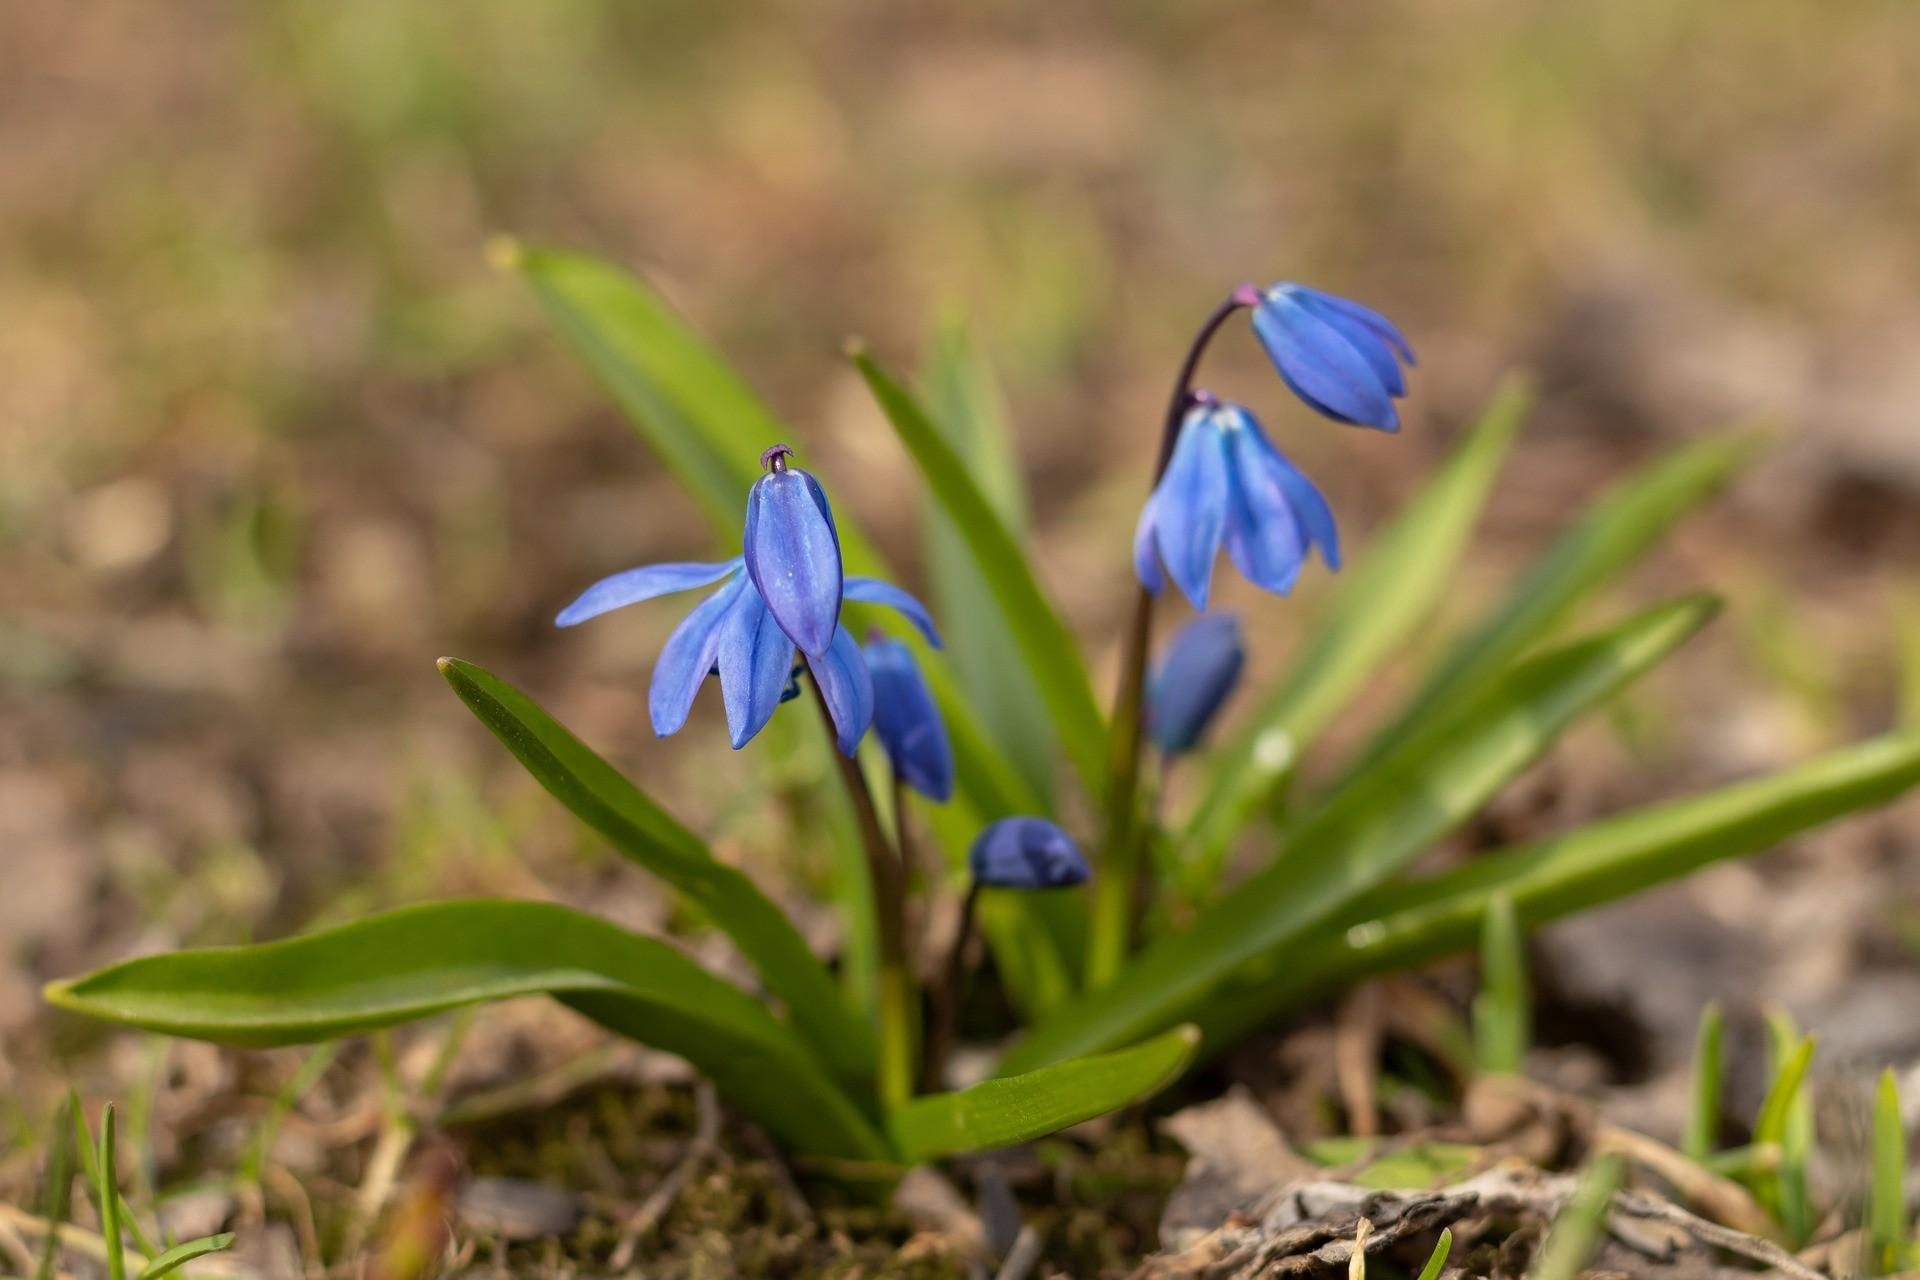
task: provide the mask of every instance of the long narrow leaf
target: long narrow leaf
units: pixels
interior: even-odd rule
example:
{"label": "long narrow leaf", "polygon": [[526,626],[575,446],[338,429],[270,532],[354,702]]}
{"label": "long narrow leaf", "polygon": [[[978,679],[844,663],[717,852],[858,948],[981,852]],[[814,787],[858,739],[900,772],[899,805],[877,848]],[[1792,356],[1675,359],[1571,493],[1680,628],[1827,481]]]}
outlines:
{"label": "long narrow leaf", "polygon": [[1720,490],[1737,469],[1756,454],[1763,440],[1755,434],[1739,433],[1711,437],[1684,448],[1611,489],[1578,522],[1552,544],[1509,593],[1504,604],[1450,650],[1385,728],[1377,733],[1348,775],[1360,773],[1420,726],[1473,698],[1519,657],[1547,638],[1579,603],[1641,558],[1681,517]]}
{"label": "long narrow leaf", "polygon": [[896,1146],[907,1163],[918,1163],[954,1154],[998,1148],[1041,1136],[1144,1099],[1178,1077],[1190,1060],[1200,1038],[1194,1028],[1182,1026],[1125,1050],[1062,1062],[1022,1075],[989,1080],[964,1090],[916,1099],[889,1115],[888,1127]]}
{"label": "long narrow leaf", "polygon": [[1872,1167],[1867,1226],[1874,1269],[1883,1275],[1898,1272],[1906,1266],[1909,1247],[1904,1185],[1907,1167],[1907,1140],[1895,1076],[1890,1068],[1882,1071],[1876,1088],[1871,1137]]}
{"label": "long narrow leaf", "polygon": [[1528,997],[1522,934],[1510,896],[1499,894],[1494,897],[1484,918],[1481,947],[1481,989],[1472,1007],[1477,1065],[1481,1071],[1511,1074],[1520,1072],[1530,1039]]}
{"label": "long narrow leaf", "polygon": [[975,482],[967,468],[916,399],[862,351],[855,350],[852,359],[887,418],[918,465],[931,494],[964,539],[1045,700],[1065,752],[1076,767],[1089,794],[1099,796],[1103,790],[1105,728],[1087,674],[1072,637],[1036,582],[1018,543]]}
{"label": "long narrow leaf", "polygon": [[1682,1152],[1695,1162],[1704,1164],[1714,1153],[1719,1139],[1723,1077],[1724,1016],[1717,1002],[1710,1002],[1703,1008],[1697,1032],[1688,1120],[1682,1142]]}
{"label": "long narrow leaf", "polygon": [[138,1280],[158,1280],[190,1262],[230,1247],[235,1239],[235,1233],[228,1232],[184,1242],[169,1249],[151,1260],[139,1273]]}
{"label": "long narrow leaf", "polygon": [[1531,386],[1515,378],[1502,388],[1464,444],[1342,581],[1326,621],[1310,638],[1306,651],[1215,764],[1210,783],[1181,840],[1184,880],[1194,896],[1210,892],[1231,845],[1269,794],[1289,774],[1311,742],[1445,597],[1459,561],[1532,400]]}
{"label": "long narrow leaf", "polygon": [[1491,795],[1544,752],[1565,727],[1662,659],[1710,618],[1717,606],[1710,597],[1694,597],[1647,611],[1612,629],[1521,664],[1457,718],[1426,727],[1381,761],[1375,770],[1335,795],[1291,833],[1283,856],[1198,917],[1191,929],[1153,943],[1108,988],[1077,1002],[1013,1050],[1002,1070],[1019,1070],[1127,1042],[1181,1020],[1242,966],[1334,915],[1357,894],[1393,875],[1425,848],[1477,812]]}
{"label": "long narrow leaf", "polygon": [[441,903],[387,912],[335,929],[262,945],[178,952],[135,959],[46,989],[48,1001],[83,1014],[152,1031],[223,1043],[262,1046],[308,1043],[365,1032],[472,1004],[534,994],[548,994],[621,1034],[683,1057],[710,1077],[743,1110],[803,1153],[859,1159],[884,1158],[888,1148],[853,1102],[826,1075],[801,1040],[750,996],[709,973],[669,945],[563,907],[536,902],[475,900]]}
{"label": "long narrow leaf", "polygon": [[1576,1280],[1604,1230],[1606,1216],[1624,1175],[1624,1164],[1618,1156],[1606,1155],[1593,1162],[1554,1221],[1533,1268],[1529,1272],[1530,1280]]}
{"label": "long narrow leaf", "polygon": [[1445,874],[1374,890],[1347,904],[1338,915],[1304,939],[1247,967],[1196,1014],[1210,1053],[1316,995],[1375,974],[1403,969],[1471,948],[1493,895],[1508,894],[1520,919],[1531,926],[1616,900],[1725,859],[1766,851],[1805,830],[1888,802],[1920,784],[1920,731],[1889,735],[1844,749],[1783,772],[1608,819],[1567,835],[1486,856]]}
{"label": "long narrow leaf", "polygon": [[696,903],[737,945],[790,1014],[817,1054],[844,1075],[859,1077],[872,1073],[874,1047],[870,1029],[852,1014],[830,976],[784,913],[742,873],[715,860],[702,842],[520,691],[477,665],[443,657],[439,669],[464,703],[554,797],[623,853]]}

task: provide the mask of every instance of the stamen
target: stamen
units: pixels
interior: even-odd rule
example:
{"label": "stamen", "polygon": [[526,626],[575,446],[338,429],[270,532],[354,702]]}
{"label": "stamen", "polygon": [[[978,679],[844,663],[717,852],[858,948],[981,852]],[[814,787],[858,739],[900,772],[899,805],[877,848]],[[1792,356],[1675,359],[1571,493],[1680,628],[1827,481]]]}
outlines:
{"label": "stamen", "polygon": [[760,464],[764,470],[774,473],[784,472],[788,466],[787,459],[796,452],[789,446],[783,443],[777,443],[766,449],[760,457]]}

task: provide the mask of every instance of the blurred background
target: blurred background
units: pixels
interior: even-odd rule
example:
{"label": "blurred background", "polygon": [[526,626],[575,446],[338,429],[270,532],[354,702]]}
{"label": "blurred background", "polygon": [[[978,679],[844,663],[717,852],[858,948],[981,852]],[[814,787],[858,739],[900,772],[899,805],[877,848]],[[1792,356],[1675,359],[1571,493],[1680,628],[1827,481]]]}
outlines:
{"label": "blurred background", "polygon": [[[24,1125],[61,1078],[44,1070],[98,1032],[48,1025],[37,984],[136,949],[261,937],[388,903],[472,891],[584,898],[628,922],[656,923],[664,909],[530,784],[440,684],[431,660],[452,652],[508,674],[737,857],[763,857],[783,829],[761,798],[766,774],[807,764],[728,756],[715,698],[668,750],[645,725],[651,656],[683,610],[668,601],[561,634],[549,620],[583,585],[633,563],[714,554],[701,523],[512,279],[486,265],[495,233],[592,250],[646,274],[750,374],[832,494],[912,562],[923,506],[910,466],[838,354],[850,334],[906,368],[958,317],[1002,377],[1033,504],[1038,561],[1108,686],[1131,581],[1126,552],[1170,375],[1198,318],[1235,282],[1294,278],[1359,298],[1397,319],[1423,357],[1400,438],[1334,429],[1296,409],[1239,326],[1216,348],[1214,384],[1247,395],[1326,490],[1356,546],[1413,491],[1510,369],[1531,368],[1544,394],[1457,591],[1464,617],[1614,475],[1681,439],[1764,418],[1778,444],[1711,513],[1688,524],[1622,597],[1705,584],[1735,602],[1715,631],[1505,803],[1512,820],[1548,825],[1782,762],[1897,719],[1905,572],[1919,543],[1920,97],[1911,91],[1920,9],[1907,1],[1553,4],[1543,0],[1378,3],[714,4],[704,0],[280,4],[0,5],[0,948],[0,1121]],[[1682,1018],[1729,973],[1817,1004],[1908,935],[1901,827],[1888,820],[1781,863],[1719,870],[1681,906],[1706,922]],[[1325,582],[1283,603],[1237,590],[1270,674]],[[1792,946],[1748,956],[1761,918]]]}

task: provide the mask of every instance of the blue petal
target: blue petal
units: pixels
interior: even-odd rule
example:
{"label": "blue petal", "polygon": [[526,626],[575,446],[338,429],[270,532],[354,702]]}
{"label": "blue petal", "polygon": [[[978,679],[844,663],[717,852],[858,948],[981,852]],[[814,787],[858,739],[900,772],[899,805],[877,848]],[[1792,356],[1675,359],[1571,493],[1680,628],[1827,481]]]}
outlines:
{"label": "blue petal", "polygon": [[737,557],[721,563],[669,563],[644,566],[612,575],[593,584],[556,617],[556,626],[569,627],[614,609],[663,595],[707,585],[738,569],[743,561]]}
{"label": "blue petal", "polygon": [[937,706],[910,648],[898,640],[876,639],[864,646],[862,652],[874,684],[874,730],[898,775],[912,788],[941,803],[951,798],[954,782],[954,767],[950,741]]}
{"label": "blue petal", "polygon": [[1198,610],[1206,609],[1212,571],[1227,523],[1229,488],[1227,458],[1221,446],[1221,435],[1211,410],[1197,409],[1187,416],[1170,463],[1156,490],[1156,543],[1169,575]]}
{"label": "blue petal", "polygon": [[857,645],[844,627],[838,627],[826,653],[808,663],[817,686],[824,696],[836,728],[838,745],[843,754],[851,757],[872,721],[874,714],[874,691],[871,677]]}
{"label": "blue petal", "polygon": [[1296,291],[1328,309],[1342,313],[1362,325],[1391,346],[1408,366],[1418,366],[1415,353],[1399,329],[1381,313],[1349,299],[1303,285],[1295,285]]}
{"label": "blue petal", "polygon": [[788,467],[763,476],[750,490],[744,540],[744,560],[752,581],[783,630],[808,657],[824,656],[833,639],[841,605],[843,578],[841,550],[828,503],[818,484],[806,473]]}
{"label": "blue petal", "polygon": [[1391,396],[1368,360],[1341,332],[1282,289],[1270,290],[1252,316],[1255,330],[1284,381],[1310,407],[1335,420],[1393,431],[1398,429],[1398,417]]}
{"label": "blue petal", "polygon": [[1238,618],[1230,613],[1201,613],[1176,636],[1153,676],[1148,689],[1149,731],[1158,748],[1170,756],[1192,750],[1235,688],[1245,662]]}
{"label": "blue petal", "polygon": [[717,659],[731,743],[736,751],[763,728],[781,701],[792,670],[794,646],[754,590],[746,590],[720,624]]}
{"label": "blue petal", "polygon": [[975,840],[969,851],[969,870],[977,884],[988,887],[1032,890],[1061,888],[1084,883],[1091,873],[1086,859],[1072,838],[1054,823],[1042,818],[1021,816],[1001,819],[987,827]]}
{"label": "blue petal", "polygon": [[929,612],[923,604],[905,590],[882,580],[861,576],[850,576],[845,579],[843,596],[844,600],[889,606],[906,616],[921,632],[934,648],[942,648],[942,642]]}
{"label": "blue petal", "polygon": [[1382,335],[1358,319],[1321,301],[1331,295],[1320,295],[1303,290],[1296,297],[1305,308],[1337,330],[1367,361],[1390,396],[1397,398],[1406,395],[1406,384],[1396,352]]}
{"label": "blue petal", "polygon": [[1133,557],[1136,574],[1143,587],[1150,593],[1157,596],[1163,591],[1165,583],[1157,551],[1156,534],[1158,489],[1144,503],[1136,527],[1133,545]]}
{"label": "blue petal", "polygon": [[1296,579],[1306,551],[1304,532],[1263,438],[1252,427],[1251,417],[1243,415],[1244,425],[1227,433],[1232,462],[1233,511],[1226,537],[1227,552],[1243,576],[1264,589],[1286,595]]}
{"label": "blue petal", "polygon": [[721,624],[743,593],[752,594],[745,577],[736,577],[703,601],[677,627],[664,646],[654,668],[649,691],[649,712],[656,734],[665,738],[683,727],[699,687],[714,666],[719,648]]}
{"label": "blue petal", "polygon": [[1314,483],[1267,439],[1257,423],[1249,415],[1246,421],[1267,456],[1270,469],[1280,485],[1308,543],[1319,547],[1322,557],[1329,569],[1336,571],[1342,566],[1337,525],[1330,507]]}

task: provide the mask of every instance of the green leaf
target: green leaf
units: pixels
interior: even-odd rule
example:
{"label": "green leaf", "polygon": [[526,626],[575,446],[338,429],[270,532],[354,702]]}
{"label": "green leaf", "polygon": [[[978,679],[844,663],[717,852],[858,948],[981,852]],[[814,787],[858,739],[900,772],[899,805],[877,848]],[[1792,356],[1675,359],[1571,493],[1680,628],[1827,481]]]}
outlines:
{"label": "green leaf", "polygon": [[1782,1014],[1769,1018],[1774,1068],[1773,1080],[1764,1099],[1753,1129],[1754,1145],[1771,1145],[1781,1153],[1777,1168],[1758,1179],[1755,1191],[1764,1206],[1781,1222],[1789,1240],[1797,1247],[1808,1238],[1814,1223],[1805,1180],[1805,1163],[1811,1147],[1811,1105],[1803,1089],[1816,1047],[1814,1037],[1800,1037]]}
{"label": "green leaf", "polygon": [[168,1250],[151,1260],[139,1274],[138,1280],[156,1280],[197,1259],[230,1248],[235,1238],[234,1233],[228,1232],[184,1242]]}
{"label": "green leaf", "polygon": [[1692,597],[1647,611],[1609,630],[1523,663],[1452,719],[1424,726],[1364,775],[1331,796],[1290,833],[1282,856],[1201,914],[1187,931],[1153,942],[1111,985],[1071,1006],[1011,1051],[1002,1069],[1015,1070],[1111,1047],[1182,1020],[1243,965],[1292,941],[1345,906],[1353,897],[1399,871],[1421,851],[1476,813],[1501,786],[1540,756],[1566,726],[1663,658],[1711,617],[1717,606],[1710,597]]}
{"label": "green leaf", "polygon": [[919,1098],[889,1114],[888,1128],[902,1158],[913,1165],[954,1154],[998,1148],[1045,1135],[1146,1098],[1177,1078],[1190,1060],[1198,1041],[1197,1030],[1183,1026],[1121,1051],[1057,1063],[1026,1074],[988,1080],[962,1091]]}
{"label": "green leaf", "polygon": [[1907,1167],[1906,1135],[1895,1076],[1890,1068],[1883,1070],[1877,1085],[1872,1126],[1872,1179],[1869,1196],[1868,1229],[1874,1270],[1884,1275],[1902,1270],[1907,1263],[1908,1237],[1904,1184]]}
{"label": "green leaf", "polygon": [[1062,746],[1091,796],[1103,795],[1105,726],[1072,636],[1042,592],[1017,541],[973,479],[967,467],[918,402],[863,351],[855,350],[851,358],[919,468],[931,494],[964,538],[1008,632],[1014,637],[1051,715]]}
{"label": "green leaf", "polygon": [[1503,893],[1493,896],[1483,920],[1481,951],[1481,990],[1474,1000],[1472,1009],[1477,1065],[1482,1072],[1519,1074],[1530,1039],[1528,991],[1522,935],[1511,898]]}
{"label": "green leaf", "polygon": [[115,1106],[109,1101],[103,1108],[96,1174],[96,1192],[110,1280],[125,1280],[125,1264],[122,1231],[122,1206],[117,1185],[116,1161]]}
{"label": "green leaf", "polygon": [[1513,378],[1503,386],[1470,435],[1416,499],[1379,538],[1355,569],[1343,576],[1326,621],[1308,638],[1306,651],[1211,768],[1210,783],[1181,839],[1184,879],[1192,897],[1210,893],[1231,846],[1269,795],[1289,776],[1310,743],[1446,597],[1455,570],[1533,398],[1529,383]]}
{"label": "green leaf", "polygon": [[1619,1156],[1607,1155],[1594,1161],[1553,1223],[1534,1266],[1529,1273],[1531,1280],[1575,1280],[1591,1254],[1604,1227],[1605,1218],[1624,1175],[1624,1165]]}
{"label": "green leaf", "polygon": [[561,906],[525,901],[470,900],[432,904],[383,913],[342,927],[263,945],[188,951],[139,958],[46,988],[49,1002],[90,1016],[163,1033],[229,1044],[264,1046],[308,1043],[369,1031],[464,1006],[525,995],[547,994],[616,1032],[680,1056],[708,1075],[740,1108],[802,1153],[858,1159],[884,1158],[887,1146],[853,1102],[831,1081],[796,1034],[747,994],[709,973],[672,947]]}
{"label": "green leaf", "polygon": [[851,1013],[830,975],[783,912],[744,874],[715,860],[702,842],[519,690],[478,666],[453,658],[441,658],[439,668],[455,692],[547,791],[627,857],[652,872],[700,907],[735,943],[754,966],[768,990],[785,1004],[795,1024],[818,1055],[838,1072],[855,1078],[872,1074],[874,1046],[871,1030]]}
{"label": "green leaf", "polygon": [[1611,818],[1564,836],[1483,856],[1444,874],[1378,888],[1347,903],[1336,917],[1281,953],[1270,953],[1242,971],[1196,1014],[1211,1052],[1314,996],[1373,975],[1408,968],[1472,947],[1494,894],[1508,894],[1521,921],[1531,926],[1613,901],[1727,858],[1767,851],[1799,833],[1843,816],[1884,804],[1920,783],[1920,731],[1883,736],[1779,773]]}
{"label": "green leaf", "polygon": [[1435,1247],[1419,1275],[1418,1280],[1438,1280],[1441,1273],[1450,1254],[1453,1239],[1450,1228],[1443,1228]]}
{"label": "green leaf", "polygon": [[1637,561],[1685,514],[1719,491],[1737,469],[1756,454],[1763,440],[1754,434],[1726,434],[1691,444],[1614,487],[1544,553],[1509,593],[1504,604],[1476,629],[1455,643],[1386,727],[1375,736],[1349,773],[1360,773],[1419,727],[1474,698],[1517,659],[1548,636],[1582,600]]}
{"label": "green leaf", "polygon": [[[993,592],[960,531],[943,508],[929,506],[923,524],[932,602],[946,629],[952,668],[982,727],[1044,802],[1024,812],[1049,814],[1055,742],[1040,690],[994,600]],[[925,373],[930,420],[953,451],[963,460],[979,489],[1014,539],[1025,548],[1026,498],[1004,406],[994,375],[960,323],[949,321],[941,325]]]}
{"label": "green leaf", "polygon": [[1341,1167],[1360,1164],[1358,1171],[1342,1175],[1342,1181],[1375,1189],[1434,1189],[1460,1180],[1487,1163],[1486,1147],[1455,1142],[1419,1140],[1403,1145],[1397,1140],[1383,1145],[1380,1139],[1363,1137],[1333,1137],[1309,1141],[1301,1145],[1300,1153],[1320,1165]]}
{"label": "green leaf", "polygon": [[1702,1011],[1697,1032],[1688,1120],[1682,1142],[1682,1152],[1695,1162],[1704,1164],[1716,1149],[1720,1129],[1723,1068],[1724,1017],[1718,1002],[1709,1002]]}
{"label": "green leaf", "polygon": [[70,1122],[81,1113],[77,1093],[70,1092],[69,1098],[63,1101],[56,1112],[47,1165],[47,1180],[42,1217],[48,1225],[35,1272],[35,1280],[52,1280],[59,1251],[60,1228],[66,1223],[70,1211],[72,1183],[71,1164],[75,1143],[75,1129],[85,1127]]}

